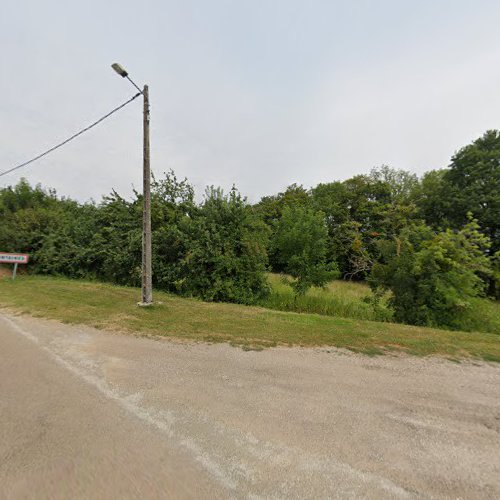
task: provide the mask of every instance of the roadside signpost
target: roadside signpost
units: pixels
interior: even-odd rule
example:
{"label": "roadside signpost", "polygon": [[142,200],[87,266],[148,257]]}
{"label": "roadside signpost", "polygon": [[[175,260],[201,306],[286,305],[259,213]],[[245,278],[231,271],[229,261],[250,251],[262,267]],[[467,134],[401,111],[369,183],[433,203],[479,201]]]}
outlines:
{"label": "roadside signpost", "polygon": [[17,268],[18,264],[27,264],[29,260],[29,254],[8,253],[4,253],[0,252],[0,263],[9,263],[14,265],[13,270],[12,279],[15,279],[17,272]]}

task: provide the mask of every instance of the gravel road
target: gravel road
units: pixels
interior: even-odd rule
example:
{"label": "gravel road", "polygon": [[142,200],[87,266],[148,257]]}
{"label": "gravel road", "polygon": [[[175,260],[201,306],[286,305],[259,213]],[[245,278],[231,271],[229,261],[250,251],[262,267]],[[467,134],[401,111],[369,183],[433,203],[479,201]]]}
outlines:
{"label": "gravel road", "polygon": [[455,363],[439,359],[390,356],[372,358],[330,349],[275,348],[258,352],[246,351],[223,344],[213,345],[149,339],[0,313],[0,499],[220,498],[500,498],[500,366],[484,363]]}

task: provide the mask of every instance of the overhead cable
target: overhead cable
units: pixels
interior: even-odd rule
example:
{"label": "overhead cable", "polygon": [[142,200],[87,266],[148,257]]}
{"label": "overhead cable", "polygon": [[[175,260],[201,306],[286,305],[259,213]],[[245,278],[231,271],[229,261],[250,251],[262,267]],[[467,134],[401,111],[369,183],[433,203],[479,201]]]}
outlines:
{"label": "overhead cable", "polygon": [[100,118],[96,121],[91,124],[78,132],[62,142],[54,146],[33,158],[21,164],[0,173],[0,177],[8,174],[14,171],[22,168],[38,160],[68,143],[76,138],[94,127],[133,101],[143,93],[139,92],[127,101],[115,108],[105,115]]}

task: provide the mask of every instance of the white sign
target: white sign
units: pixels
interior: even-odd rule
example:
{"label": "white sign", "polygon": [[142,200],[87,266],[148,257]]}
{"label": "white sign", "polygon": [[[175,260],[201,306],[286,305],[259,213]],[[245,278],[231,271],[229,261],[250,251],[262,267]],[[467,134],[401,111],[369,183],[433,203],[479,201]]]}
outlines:
{"label": "white sign", "polygon": [[4,253],[0,252],[0,263],[23,264],[27,264],[29,259],[29,255],[27,254],[8,253]]}

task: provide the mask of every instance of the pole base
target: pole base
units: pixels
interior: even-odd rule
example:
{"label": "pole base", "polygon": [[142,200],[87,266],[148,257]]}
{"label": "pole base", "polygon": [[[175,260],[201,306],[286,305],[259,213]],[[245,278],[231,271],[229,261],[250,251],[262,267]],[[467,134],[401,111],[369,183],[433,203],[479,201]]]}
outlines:
{"label": "pole base", "polygon": [[150,303],[144,302],[139,302],[136,304],[140,307],[148,307],[153,306],[153,302],[148,302]]}

